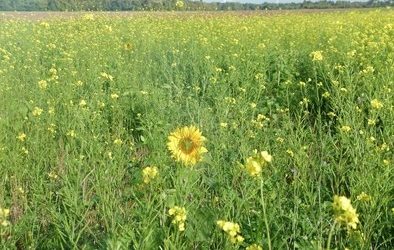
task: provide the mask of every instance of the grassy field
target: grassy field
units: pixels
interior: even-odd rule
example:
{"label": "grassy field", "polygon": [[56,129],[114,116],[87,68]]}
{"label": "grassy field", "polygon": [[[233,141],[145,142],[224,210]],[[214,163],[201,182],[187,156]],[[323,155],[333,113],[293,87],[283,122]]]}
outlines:
{"label": "grassy field", "polygon": [[66,19],[0,19],[0,246],[4,249],[178,249],[392,249],[394,245],[394,153],[394,10],[371,10],[363,11],[312,13],[290,12],[268,16],[257,14],[145,13],[133,16],[106,16],[89,13]]}

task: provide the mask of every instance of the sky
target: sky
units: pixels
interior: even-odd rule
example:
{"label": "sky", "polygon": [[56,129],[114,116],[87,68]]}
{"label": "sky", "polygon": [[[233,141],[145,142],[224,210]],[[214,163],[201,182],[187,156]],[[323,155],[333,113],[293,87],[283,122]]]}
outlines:
{"label": "sky", "polygon": [[[206,2],[233,2],[250,3],[262,3],[266,2],[275,3],[289,3],[293,2],[298,3],[303,2],[303,0],[203,0]],[[361,2],[365,2],[369,0],[341,0],[343,1],[354,2],[354,1]],[[312,1],[319,1],[317,0],[309,0]]]}

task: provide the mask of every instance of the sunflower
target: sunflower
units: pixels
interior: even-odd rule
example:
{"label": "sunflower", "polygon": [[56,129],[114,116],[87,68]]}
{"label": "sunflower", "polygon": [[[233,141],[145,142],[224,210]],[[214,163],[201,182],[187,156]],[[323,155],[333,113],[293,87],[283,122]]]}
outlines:
{"label": "sunflower", "polygon": [[203,145],[203,143],[206,139],[202,135],[198,128],[194,126],[187,127],[179,128],[173,132],[169,135],[168,140],[167,146],[171,153],[173,158],[177,161],[183,162],[186,165],[194,165],[202,159],[202,154],[207,152],[207,149]]}

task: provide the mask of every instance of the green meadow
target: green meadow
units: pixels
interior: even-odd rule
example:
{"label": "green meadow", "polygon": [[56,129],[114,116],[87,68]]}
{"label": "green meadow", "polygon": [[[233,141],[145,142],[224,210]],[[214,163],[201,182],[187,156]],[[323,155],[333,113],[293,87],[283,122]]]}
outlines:
{"label": "green meadow", "polygon": [[389,9],[316,13],[278,12],[270,16],[259,12],[201,13],[196,12],[144,13],[125,16],[88,13],[65,18],[2,18],[0,23],[0,248],[5,249],[235,249],[257,250],[276,249],[392,249],[394,245],[394,153],[394,11]]}

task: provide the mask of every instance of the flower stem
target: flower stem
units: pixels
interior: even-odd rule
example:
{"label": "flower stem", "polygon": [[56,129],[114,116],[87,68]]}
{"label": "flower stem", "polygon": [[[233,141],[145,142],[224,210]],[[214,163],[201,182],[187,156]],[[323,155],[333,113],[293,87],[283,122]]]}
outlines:
{"label": "flower stem", "polygon": [[335,220],[330,230],[327,243],[327,248],[326,246],[327,250],[331,249],[330,248],[330,246],[333,233],[336,226],[336,222]]}
{"label": "flower stem", "polygon": [[263,215],[266,228],[268,241],[268,249],[271,250],[272,250],[270,235],[270,233],[269,229],[268,220],[266,215],[265,204],[263,190],[263,178],[261,178],[260,184],[261,200],[263,212]]}

